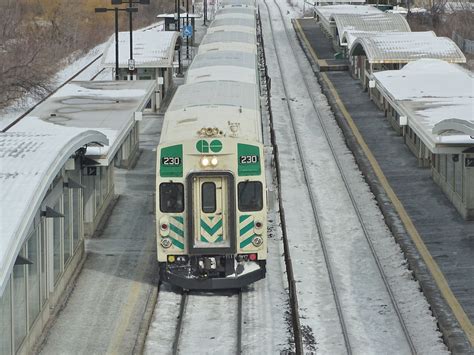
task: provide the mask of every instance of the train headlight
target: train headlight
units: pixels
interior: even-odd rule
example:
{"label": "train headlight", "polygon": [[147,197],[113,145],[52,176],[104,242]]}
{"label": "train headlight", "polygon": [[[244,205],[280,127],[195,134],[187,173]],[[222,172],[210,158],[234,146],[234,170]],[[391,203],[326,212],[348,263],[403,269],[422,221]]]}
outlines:
{"label": "train headlight", "polygon": [[263,243],[263,239],[259,236],[257,236],[253,238],[252,243],[255,247],[258,247],[262,245]]}
{"label": "train headlight", "polygon": [[200,162],[203,167],[208,167],[210,163],[210,159],[206,156],[202,157]]}
{"label": "train headlight", "polygon": [[218,162],[218,158],[216,157],[212,157],[210,161],[210,162],[213,167],[217,166]]}
{"label": "train headlight", "polygon": [[171,240],[168,238],[163,238],[161,241],[161,243],[162,247],[166,248],[170,248],[172,244]]}
{"label": "train headlight", "polygon": [[169,222],[167,217],[165,216],[161,218],[159,222],[159,234],[163,237],[165,237],[169,235]]}
{"label": "train headlight", "polygon": [[254,226],[254,233],[258,235],[261,235],[263,232],[263,223],[261,221],[257,220],[256,219]]}

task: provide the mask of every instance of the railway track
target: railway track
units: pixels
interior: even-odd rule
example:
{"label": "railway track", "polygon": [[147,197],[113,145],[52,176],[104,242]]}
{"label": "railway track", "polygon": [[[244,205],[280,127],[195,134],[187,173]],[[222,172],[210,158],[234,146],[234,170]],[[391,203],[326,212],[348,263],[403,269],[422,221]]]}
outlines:
{"label": "railway track", "polygon": [[[172,347],[172,354],[189,353],[194,349],[201,347],[208,350],[214,348],[216,352],[231,353],[234,349],[236,354],[242,354],[242,322],[243,318],[242,313],[243,306],[242,297],[242,291],[228,293],[222,292],[218,294],[210,293],[209,294],[189,291],[182,291],[181,296],[176,326]],[[215,304],[214,312],[209,312],[209,305],[204,304],[208,302]],[[232,339],[226,342],[223,338]],[[219,333],[212,333],[218,329]]]}
{"label": "railway track", "polygon": [[[5,132],[7,131],[30,113],[37,107],[54,94],[60,89],[70,82],[75,79],[89,68],[100,59],[104,55],[100,54],[74,74],[38,102],[0,131]],[[106,69],[102,69],[99,71],[90,78],[90,80],[94,80]]]}
{"label": "railway track", "polygon": [[[282,69],[282,59],[281,46],[277,46],[274,35],[275,31],[273,24],[272,12],[268,0],[263,0],[270,18],[270,27],[272,31],[272,39],[283,85],[283,89],[286,97],[286,102],[290,118],[291,128],[295,136],[298,153],[301,160],[303,173],[314,218],[324,258],[325,265],[327,270],[342,332],[345,347],[348,354],[353,354],[353,341],[347,327],[347,316],[344,312],[334,271],[330,254],[327,247],[326,232],[323,227],[321,221],[321,212],[316,203],[317,199],[311,185],[311,181],[308,171],[308,164],[296,123],[295,115],[292,105],[290,104],[291,98],[289,94]],[[291,40],[287,23],[280,6],[275,0],[271,1],[278,10],[278,20],[283,24],[286,37],[293,51],[294,61],[303,79],[302,83],[308,92],[312,107],[320,124],[345,188],[350,199],[354,213],[357,215],[358,222],[376,265],[379,274],[383,282],[387,294],[390,300],[392,308],[396,314],[407,344],[412,354],[417,352],[399,308],[398,304],[373,244],[367,227],[362,216],[361,211],[345,173],[340,159],[336,151],[335,147],[310,88],[307,78],[296,55],[295,42]],[[297,345],[297,352],[302,353],[298,344],[299,339],[295,335],[295,341]],[[296,332],[301,333],[301,327],[296,327]]]}

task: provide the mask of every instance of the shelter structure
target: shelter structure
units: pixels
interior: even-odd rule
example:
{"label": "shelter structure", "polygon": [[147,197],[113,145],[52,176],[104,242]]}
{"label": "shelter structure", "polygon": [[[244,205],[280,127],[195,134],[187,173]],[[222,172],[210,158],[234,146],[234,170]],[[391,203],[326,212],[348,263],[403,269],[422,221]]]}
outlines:
{"label": "shelter structure", "polygon": [[423,59],[407,64],[403,69],[374,73],[374,101],[385,113],[392,126],[404,137],[404,141],[417,158],[420,166],[431,167],[432,176],[455,206],[463,217],[470,220],[474,219],[474,79],[471,73],[457,65],[438,59]]}
{"label": "shelter structure", "polygon": [[333,40],[337,38],[337,26],[333,15],[344,14],[360,15],[375,14],[382,14],[383,12],[373,6],[361,4],[356,5],[350,4],[341,4],[337,5],[330,5],[314,6],[314,16],[316,21],[320,23],[321,30],[327,34]]}
{"label": "shelter structure", "polygon": [[333,39],[333,45],[337,51],[343,50],[347,56],[348,41],[355,36],[350,34],[356,32],[358,36],[362,33],[367,33],[368,36],[378,33],[389,32],[412,32],[405,18],[401,14],[386,13],[382,13],[359,14],[334,14],[332,17],[336,24],[336,35]]}
{"label": "shelter structure", "polygon": [[[173,68],[173,64],[177,47],[179,47],[179,33],[172,31],[160,31],[150,28],[151,29],[140,31],[134,31],[133,36],[133,55],[134,79],[141,80],[155,80],[157,89],[156,95],[152,99],[152,109],[157,109],[168,91],[172,86]],[[130,75],[129,67],[130,51],[130,32],[119,32],[119,76],[120,80],[128,80]],[[111,68],[115,70],[116,63],[115,52],[115,38],[113,35],[105,46],[102,62],[102,66],[106,68]]]}
{"label": "shelter structure", "polygon": [[[177,31],[177,25],[178,13],[165,13],[157,15],[157,18],[162,21],[164,21],[165,31]],[[195,20],[203,16],[200,14],[192,13],[188,13],[185,11],[180,11],[180,29],[182,30],[186,24],[189,19],[191,27],[195,29]],[[191,44],[194,45],[195,36],[195,32],[194,29],[191,37]]]}
{"label": "shelter structure", "polygon": [[0,353],[6,355],[32,352],[32,348],[44,329],[73,274],[84,258],[84,235],[93,233],[99,221],[114,194],[113,170],[115,161],[119,165],[123,164],[137,144],[136,112],[142,111],[153,92],[154,82],[121,82],[77,82],[66,85],[24,118],[5,132],[0,132]]}
{"label": "shelter structure", "polygon": [[360,79],[365,89],[368,88],[371,77],[374,72],[386,70],[400,69],[406,64],[423,58],[436,59],[440,59],[452,63],[465,63],[466,59],[463,53],[451,39],[443,37],[437,37],[432,31],[426,32],[389,32],[374,34],[362,34],[353,41],[349,52],[352,75]]}

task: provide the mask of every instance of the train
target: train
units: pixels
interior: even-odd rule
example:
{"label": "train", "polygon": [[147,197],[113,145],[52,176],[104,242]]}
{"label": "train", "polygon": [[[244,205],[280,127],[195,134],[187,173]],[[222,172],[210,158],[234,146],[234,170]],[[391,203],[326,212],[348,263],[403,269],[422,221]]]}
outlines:
{"label": "train", "polygon": [[254,0],[225,0],[220,3],[215,17],[202,41],[202,46],[187,71],[184,84],[178,87],[165,114],[160,140],[157,150],[156,206],[157,256],[161,280],[186,290],[238,289],[264,278],[266,273],[267,245],[267,196],[259,80],[256,5]]}

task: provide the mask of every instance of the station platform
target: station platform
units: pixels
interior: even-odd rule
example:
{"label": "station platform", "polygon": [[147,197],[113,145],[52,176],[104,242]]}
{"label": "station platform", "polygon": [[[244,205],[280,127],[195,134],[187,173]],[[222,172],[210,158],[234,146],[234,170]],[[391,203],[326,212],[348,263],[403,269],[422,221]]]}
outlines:
{"label": "station platform", "polygon": [[318,23],[314,19],[310,18],[311,19],[303,19],[293,20],[294,27],[299,31],[303,31],[312,45],[312,46],[309,50],[313,52],[313,57],[317,58],[313,64],[317,65],[317,70],[321,72],[330,71],[347,71],[349,68],[349,61],[346,59],[336,59],[336,54],[332,46],[331,41],[327,38],[325,34],[321,29]]}
{"label": "station platform", "polygon": [[334,56],[331,40],[323,33],[314,19],[294,19],[294,27],[301,44],[326,95],[347,142],[378,201],[388,225],[404,252],[406,257],[430,304],[449,348],[454,353],[473,353],[474,335],[472,322],[474,318],[474,221],[465,221],[432,178],[430,169],[418,167],[417,160],[405,144],[404,139],[395,132],[388,121],[363,89],[360,81],[353,79],[348,71],[328,71],[323,65],[323,60]]}

